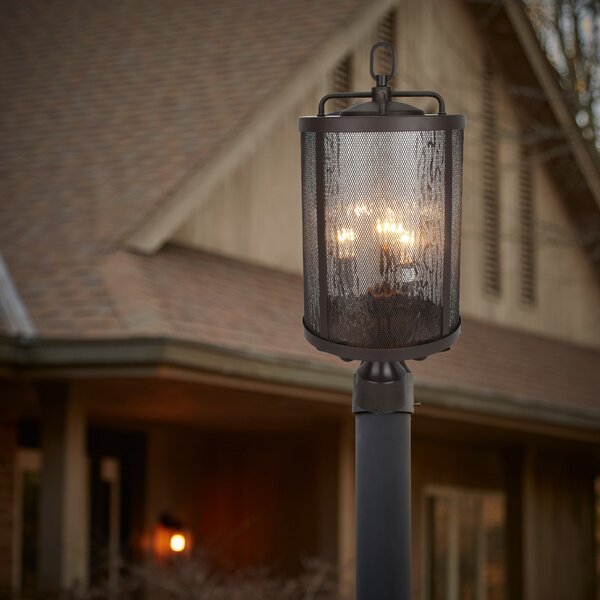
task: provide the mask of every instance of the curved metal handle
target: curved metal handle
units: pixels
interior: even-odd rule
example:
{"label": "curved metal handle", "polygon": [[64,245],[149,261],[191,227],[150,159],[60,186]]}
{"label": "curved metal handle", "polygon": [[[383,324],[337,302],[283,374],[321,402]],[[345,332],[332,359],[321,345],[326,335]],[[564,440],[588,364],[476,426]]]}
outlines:
{"label": "curved metal handle", "polygon": [[[370,73],[372,78],[379,84],[378,75],[382,75],[386,77],[386,82],[392,78],[395,72],[396,62],[396,49],[394,45],[388,42],[384,42],[380,41],[373,45],[370,52]],[[375,53],[378,48],[386,48],[390,51],[391,57],[391,70],[389,74],[375,74],[374,69],[374,63]]]}
{"label": "curved metal handle", "polygon": [[317,116],[321,117],[325,116],[325,103],[329,100],[333,99],[354,98],[372,98],[372,92],[340,92],[338,93],[331,93],[326,95],[322,97],[319,103]]}
{"label": "curved metal handle", "polygon": [[438,115],[446,115],[445,106],[445,101],[439,93],[431,91],[398,91],[396,92],[392,92],[392,97],[430,97],[436,99],[438,103]]}

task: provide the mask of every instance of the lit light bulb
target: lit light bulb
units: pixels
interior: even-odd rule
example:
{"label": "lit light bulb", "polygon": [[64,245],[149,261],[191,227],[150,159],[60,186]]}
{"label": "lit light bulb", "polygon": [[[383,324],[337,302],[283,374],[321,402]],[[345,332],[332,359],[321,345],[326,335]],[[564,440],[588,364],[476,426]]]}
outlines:
{"label": "lit light bulb", "polygon": [[[393,262],[397,259],[402,266],[414,261],[414,248],[412,248],[415,244],[415,232],[405,229],[402,223],[398,223],[394,222],[394,216],[390,211],[387,220],[382,221],[378,219],[375,227],[380,239],[382,256],[387,260]],[[396,253],[395,257],[389,252]]]}
{"label": "lit light bulb", "polygon": [[337,231],[338,250],[337,248],[338,258],[351,258],[355,256],[354,243],[356,238],[354,230],[350,228],[343,228]]}
{"label": "lit light bulb", "polygon": [[371,215],[371,209],[366,206],[367,205],[361,204],[363,205],[356,205],[353,210],[354,214],[358,217],[360,217],[366,215]]}
{"label": "lit light bulb", "polygon": [[353,230],[354,229],[348,229],[344,228],[340,230],[338,230],[337,235],[338,242],[343,243],[349,241],[354,241],[355,239],[355,234]]}
{"label": "lit light bulb", "polygon": [[186,545],[186,540],[184,535],[180,533],[176,533],[171,536],[170,541],[170,547],[173,552],[181,553],[185,549]]}

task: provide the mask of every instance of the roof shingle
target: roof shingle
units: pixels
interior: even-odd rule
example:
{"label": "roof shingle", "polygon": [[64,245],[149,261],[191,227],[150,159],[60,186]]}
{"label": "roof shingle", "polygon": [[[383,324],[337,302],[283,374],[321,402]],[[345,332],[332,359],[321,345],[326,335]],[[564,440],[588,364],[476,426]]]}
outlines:
{"label": "roof shingle", "polygon": [[[158,331],[175,339],[184,339],[267,356],[340,364],[339,359],[318,352],[304,340],[302,331],[303,297],[301,278],[170,244],[153,257],[145,257],[123,252],[114,257],[123,275],[132,280],[131,298],[120,297],[125,304],[121,318],[128,321],[132,335],[143,332],[137,324],[151,318]],[[600,351],[465,318],[460,339],[450,352],[433,356],[422,362],[411,362],[411,368],[419,378],[454,387],[497,393],[559,405],[586,408],[598,408],[600,404]],[[152,305],[152,315],[136,313],[135,305],[146,311]],[[141,299],[147,294],[147,303]]]}

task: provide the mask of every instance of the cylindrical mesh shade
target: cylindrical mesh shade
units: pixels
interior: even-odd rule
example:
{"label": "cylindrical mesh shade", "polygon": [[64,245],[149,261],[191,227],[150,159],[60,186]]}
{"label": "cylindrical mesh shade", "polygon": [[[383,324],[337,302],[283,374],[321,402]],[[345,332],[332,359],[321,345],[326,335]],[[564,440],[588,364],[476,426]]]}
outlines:
{"label": "cylindrical mesh shade", "polygon": [[407,348],[442,339],[459,326],[458,312],[463,130],[449,129],[418,131],[303,131],[302,145],[305,323],[309,331],[320,338],[339,344],[369,349]]}

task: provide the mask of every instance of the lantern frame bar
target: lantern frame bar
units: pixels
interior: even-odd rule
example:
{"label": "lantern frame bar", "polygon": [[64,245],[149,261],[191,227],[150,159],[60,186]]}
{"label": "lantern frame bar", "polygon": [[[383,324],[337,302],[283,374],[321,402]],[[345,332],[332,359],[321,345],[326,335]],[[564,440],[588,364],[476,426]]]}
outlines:
{"label": "lantern frame bar", "polygon": [[319,291],[319,330],[324,336],[328,337],[329,333],[328,312],[328,304],[327,267],[326,220],[324,178],[324,170],[318,166],[323,164],[324,160],[324,134],[318,131],[315,135],[316,181],[316,202],[317,236],[318,269]]}
{"label": "lantern frame bar", "polygon": [[338,343],[325,339],[311,332],[303,320],[305,339],[319,350],[338,356],[344,360],[379,361],[394,361],[421,360],[430,355],[448,350],[460,336],[461,324],[459,318],[459,323],[453,332],[437,340],[417,345],[398,348],[366,348]]}
{"label": "lantern frame bar", "polygon": [[453,180],[453,131],[445,131],[445,174],[444,223],[444,258],[443,281],[442,330],[442,336],[448,335],[450,326],[451,283],[452,252],[452,230],[453,208],[453,196],[452,192]]}
{"label": "lantern frame bar", "polygon": [[[318,117],[322,117],[326,116],[325,111],[325,103],[332,99],[371,98],[375,97],[373,91],[368,92],[340,92],[328,94],[322,97],[318,106]],[[389,98],[398,97],[427,97],[436,99],[438,102],[438,115],[446,115],[445,108],[445,102],[443,98],[439,93],[432,91],[390,91]]]}
{"label": "lantern frame bar", "polygon": [[397,132],[420,131],[448,131],[466,128],[466,119],[464,115],[396,115],[390,114],[380,118],[373,116],[339,116],[335,115],[329,116],[304,116],[299,118],[299,132],[333,133],[350,132]]}

